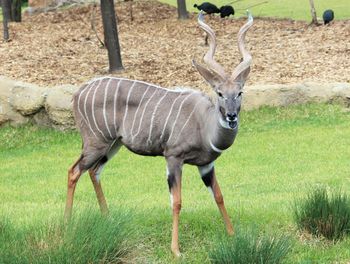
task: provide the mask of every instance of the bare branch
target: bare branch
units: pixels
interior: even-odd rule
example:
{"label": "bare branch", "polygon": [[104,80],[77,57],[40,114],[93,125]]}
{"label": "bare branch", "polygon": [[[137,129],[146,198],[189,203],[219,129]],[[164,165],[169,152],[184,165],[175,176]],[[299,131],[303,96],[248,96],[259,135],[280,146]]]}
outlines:
{"label": "bare branch", "polygon": [[95,27],[95,12],[96,4],[93,4],[92,8],[91,19],[91,28],[94,32],[96,37],[100,43],[102,47],[105,47],[105,44],[99,37]]}

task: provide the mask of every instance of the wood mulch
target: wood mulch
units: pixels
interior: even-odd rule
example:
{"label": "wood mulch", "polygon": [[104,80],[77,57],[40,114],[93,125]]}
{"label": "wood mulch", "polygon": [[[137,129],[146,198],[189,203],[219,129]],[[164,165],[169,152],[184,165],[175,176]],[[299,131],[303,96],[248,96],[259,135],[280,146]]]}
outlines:
{"label": "wood mulch", "polygon": [[[11,78],[44,86],[52,86],[62,84],[80,84],[96,76],[109,75],[106,49],[101,47],[91,27],[92,5],[88,5],[30,16],[24,14],[23,23],[10,23],[11,42],[0,42],[0,74]],[[133,4],[134,21],[131,21],[128,3],[116,2],[116,10],[119,20],[118,26],[123,62],[125,71],[113,75],[146,81],[167,87],[178,86],[197,87],[206,91],[207,86],[191,65],[191,60],[195,58],[200,62],[208,47],[204,46],[204,33],[197,27],[196,14],[191,14],[191,19],[186,21],[178,21],[176,8],[153,1],[138,1]],[[329,82],[350,82],[350,20],[336,21],[328,26],[310,27],[306,22],[274,19],[261,19],[257,18],[254,25],[247,34],[246,43],[253,56],[253,65],[248,84],[291,83],[306,81]],[[205,19],[216,32],[218,44],[216,59],[230,72],[236,66],[240,59],[236,43],[236,34],[245,21],[244,19],[222,19],[216,17]],[[95,7],[96,26],[99,36],[103,39],[100,9]]]}

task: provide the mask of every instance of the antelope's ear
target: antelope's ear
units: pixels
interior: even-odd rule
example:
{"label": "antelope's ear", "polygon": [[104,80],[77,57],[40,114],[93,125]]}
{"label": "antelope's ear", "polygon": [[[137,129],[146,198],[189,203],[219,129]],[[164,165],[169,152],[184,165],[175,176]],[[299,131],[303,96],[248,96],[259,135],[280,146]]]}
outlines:
{"label": "antelope's ear", "polygon": [[222,78],[217,74],[208,70],[208,69],[204,67],[199,64],[194,60],[192,60],[192,63],[193,65],[200,74],[212,87],[212,88],[216,89],[216,87],[223,82]]}

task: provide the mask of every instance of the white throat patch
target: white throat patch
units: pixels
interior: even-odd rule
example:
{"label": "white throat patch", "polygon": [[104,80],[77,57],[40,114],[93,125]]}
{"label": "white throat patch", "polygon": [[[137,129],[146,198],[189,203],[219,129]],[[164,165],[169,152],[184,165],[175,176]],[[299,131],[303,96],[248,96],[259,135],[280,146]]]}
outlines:
{"label": "white throat patch", "polygon": [[224,151],[218,148],[210,141],[209,140],[210,146],[212,149],[213,150],[218,153],[222,153]]}

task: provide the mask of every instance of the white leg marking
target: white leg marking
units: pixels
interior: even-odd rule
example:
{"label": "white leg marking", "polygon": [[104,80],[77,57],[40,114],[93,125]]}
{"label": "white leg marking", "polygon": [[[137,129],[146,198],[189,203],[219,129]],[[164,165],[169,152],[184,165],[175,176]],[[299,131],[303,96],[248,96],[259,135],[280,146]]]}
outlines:
{"label": "white leg marking", "polygon": [[103,110],[103,114],[106,127],[109,134],[112,139],[113,137],[110,131],[109,126],[107,122],[106,104],[107,96],[110,83],[112,79],[109,79],[105,88],[104,101]]}
{"label": "white leg marking", "polygon": [[92,103],[91,112],[95,126],[105,140],[108,141],[104,134],[98,126],[96,121],[95,114],[95,108],[94,110],[95,103],[95,99],[96,93],[99,88],[100,84],[101,86],[101,80],[99,84],[95,89],[93,94]]}
{"label": "white leg marking", "polygon": [[187,95],[181,103],[176,117],[172,127],[172,129],[169,137],[167,143],[170,141],[173,134],[174,129],[177,121],[180,115],[184,102],[192,95],[193,95],[193,93],[189,93],[191,94]]}
{"label": "white leg marking", "polygon": [[155,89],[153,93],[149,99],[146,103],[141,116],[138,129],[137,133],[132,137],[132,141],[133,141],[135,137],[139,134],[143,118],[144,115],[147,107],[149,103],[152,99],[156,93],[157,91],[157,89]]}
{"label": "white leg marking", "polygon": [[167,179],[169,175],[169,170],[167,166],[166,168],[166,175]]}
{"label": "white leg marking", "polygon": [[214,162],[212,162],[208,164],[203,166],[198,166],[199,174],[200,172],[201,177],[205,176],[206,174],[212,170],[214,166]]}
{"label": "white leg marking", "polygon": [[88,120],[87,121],[85,114],[84,116],[80,108],[80,103],[81,97],[83,93],[84,92],[88,90],[86,89],[92,88],[90,87],[94,85],[93,84],[89,84],[84,90],[80,92],[78,99],[77,106],[79,113],[84,120],[86,124],[89,128],[95,137],[97,137],[94,131],[93,131],[91,126]]}
{"label": "white leg marking", "polygon": [[162,139],[167,125],[169,119],[175,104],[180,97],[182,96],[183,92],[181,92],[175,99],[173,102],[168,115],[167,117],[164,125],[163,128],[160,138],[161,139]]}
{"label": "white leg marking", "polygon": [[149,136],[147,140],[148,143],[151,144],[151,139],[153,124],[156,114],[158,108],[162,101],[166,96],[168,93],[168,91],[165,92],[165,93],[157,103],[152,114],[150,126],[149,132]]}
{"label": "white leg marking", "polygon": [[208,190],[212,195],[212,196],[215,200],[215,196],[212,188],[211,188],[209,185]]}
{"label": "white leg marking", "polygon": [[198,100],[190,114],[187,119],[177,136],[175,142],[174,140],[174,145],[176,144],[180,137],[182,132],[191,118],[194,113],[197,106],[201,101],[204,98],[202,98]]}
{"label": "white leg marking", "polygon": [[224,151],[218,148],[209,140],[210,146],[212,149],[213,150],[218,153],[222,153]]}
{"label": "white leg marking", "polygon": [[121,81],[122,80],[119,80],[117,86],[116,91],[114,97],[114,115],[113,119],[114,121],[114,125],[116,136],[117,134],[116,118],[116,108],[117,98],[118,94]]}
{"label": "white leg marking", "polygon": [[128,95],[127,98],[125,111],[123,119],[123,134],[126,135],[125,130],[125,123],[128,111],[128,107],[130,96],[136,82],[134,81],[132,85],[129,89]]}
{"label": "white leg marking", "polygon": [[104,165],[101,165],[98,169],[95,174],[95,178],[98,183],[100,180],[100,176],[103,169]]}
{"label": "white leg marking", "polygon": [[133,121],[131,131],[131,135],[133,139],[133,131],[137,115],[140,108],[140,106],[141,106],[145,96],[148,91],[150,87],[151,86],[147,86],[147,88],[142,96],[142,97],[136,110],[135,113]]}
{"label": "white leg marking", "polygon": [[170,204],[172,210],[173,208],[173,196],[170,192]]}

